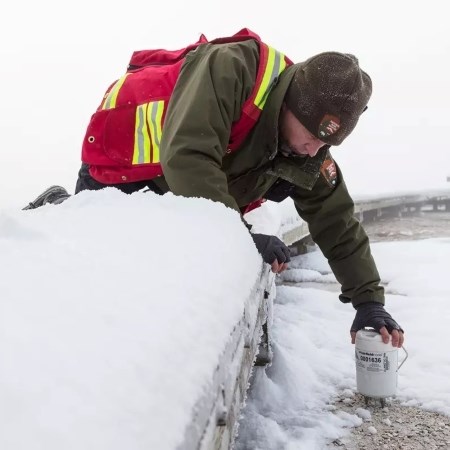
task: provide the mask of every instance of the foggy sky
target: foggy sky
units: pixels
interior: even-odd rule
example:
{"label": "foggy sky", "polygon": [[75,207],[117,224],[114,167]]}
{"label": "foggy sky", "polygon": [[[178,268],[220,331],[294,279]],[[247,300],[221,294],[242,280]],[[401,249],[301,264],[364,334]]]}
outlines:
{"label": "foggy sky", "polygon": [[248,27],[259,34],[265,42],[283,52],[297,63],[321,51],[333,50],[355,54],[373,81],[374,91],[369,107],[352,135],[339,147],[333,149],[333,155],[342,168],[350,191],[355,194],[421,189],[437,185],[450,186],[444,179],[450,174],[450,151],[447,109],[450,102],[450,41],[444,11],[444,1],[413,2],[401,0],[394,2],[329,1],[313,2],[222,1],[160,2],[137,1],[104,3],[99,1],[57,4],[49,0],[38,2],[26,1],[5,6],[0,21],[1,98],[0,115],[0,206],[22,207],[50,184],[62,184],[72,193],[80,161],[81,143],[90,117],[98,105],[108,85],[123,73],[133,50],[148,48],[179,48],[196,41],[202,31],[210,39],[236,33],[240,28]]}

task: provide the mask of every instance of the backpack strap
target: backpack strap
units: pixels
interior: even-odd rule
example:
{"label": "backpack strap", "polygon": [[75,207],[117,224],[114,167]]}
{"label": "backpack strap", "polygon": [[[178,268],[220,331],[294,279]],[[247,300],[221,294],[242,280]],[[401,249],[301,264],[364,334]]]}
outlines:
{"label": "backpack strap", "polygon": [[282,53],[262,42],[259,42],[260,52],[259,65],[255,83],[253,90],[250,96],[244,104],[240,119],[233,126],[227,153],[230,153],[238,149],[259,118],[269,95],[273,87],[277,84],[279,76],[289,65],[294,63]]}

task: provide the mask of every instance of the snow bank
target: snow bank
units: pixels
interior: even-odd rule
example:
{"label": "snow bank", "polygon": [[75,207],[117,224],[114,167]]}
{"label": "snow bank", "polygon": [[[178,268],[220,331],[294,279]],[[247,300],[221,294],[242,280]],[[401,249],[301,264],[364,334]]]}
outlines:
{"label": "snow bank", "polygon": [[83,193],[58,206],[49,205],[34,211],[2,211],[0,217],[0,448],[10,450],[34,449],[57,450],[174,449],[181,441],[195,401],[208,387],[231,330],[242,314],[244,302],[260,271],[261,260],[238,214],[220,204],[201,199],[185,199],[168,194],[163,197],[150,193],[138,193],[128,196],[112,188],[103,191]]}
{"label": "snow bank", "polygon": [[[266,370],[257,370],[247,406],[243,411],[243,418],[240,423],[237,449],[279,450],[319,450],[334,439],[344,436],[350,427],[362,425],[361,418],[343,411],[333,414],[332,403],[337,393],[349,397],[356,389],[354,346],[350,344],[349,331],[355,312],[351,305],[342,304],[338,299],[338,286],[334,286],[336,292],[329,292],[331,272],[328,264],[321,252],[317,251],[293,258],[289,269],[281,278],[286,281],[307,281],[306,285],[278,286],[274,315],[273,337],[274,357],[272,366]],[[409,353],[409,358],[399,371],[397,398],[404,404],[416,406],[450,416],[450,361],[448,345],[448,324],[450,320],[448,271],[450,256],[450,238],[440,238],[417,241],[372,243],[372,250],[387,291],[387,309],[405,329],[405,345]],[[367,413],[359,411],[364,419],[368,419]],[[400,349],[398,358],[403,359],[404,355]]]}

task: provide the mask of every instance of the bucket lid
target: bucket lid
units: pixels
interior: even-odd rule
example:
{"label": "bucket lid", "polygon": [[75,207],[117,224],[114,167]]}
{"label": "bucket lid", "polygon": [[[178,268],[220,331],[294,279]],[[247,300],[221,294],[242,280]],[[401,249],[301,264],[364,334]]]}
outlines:
{"label": "bucket lid", "polygon": [[397,350],[397,348],[392,346],[392,342],[390,338],[389,343],[383,343],[382,337],[380,333],[373,329],[360,329],[356,334],[356,344],[366,342],[364,343],[369,344],[380,346],[378,351],[384,351]]}

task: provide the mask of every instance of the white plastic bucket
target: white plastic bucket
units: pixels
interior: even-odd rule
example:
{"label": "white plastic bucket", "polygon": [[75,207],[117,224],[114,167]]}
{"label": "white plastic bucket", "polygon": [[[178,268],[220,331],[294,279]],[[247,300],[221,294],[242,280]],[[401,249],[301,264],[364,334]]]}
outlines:
{"label": "white plastic bucket", "polygon": [[393,346],[390,341],[388,344],[383,343],[381,335],[377,331],[364,329],[358,331],[356,335],[355,348],[356,377],[357,381],[357,389],[359,393],[367,397],[380,398],[392,397],[396,393],[398,377],[398,370],[407,358],[407,353],[405,349],[406,356],[399,367],[398,362],[398,348]]}

